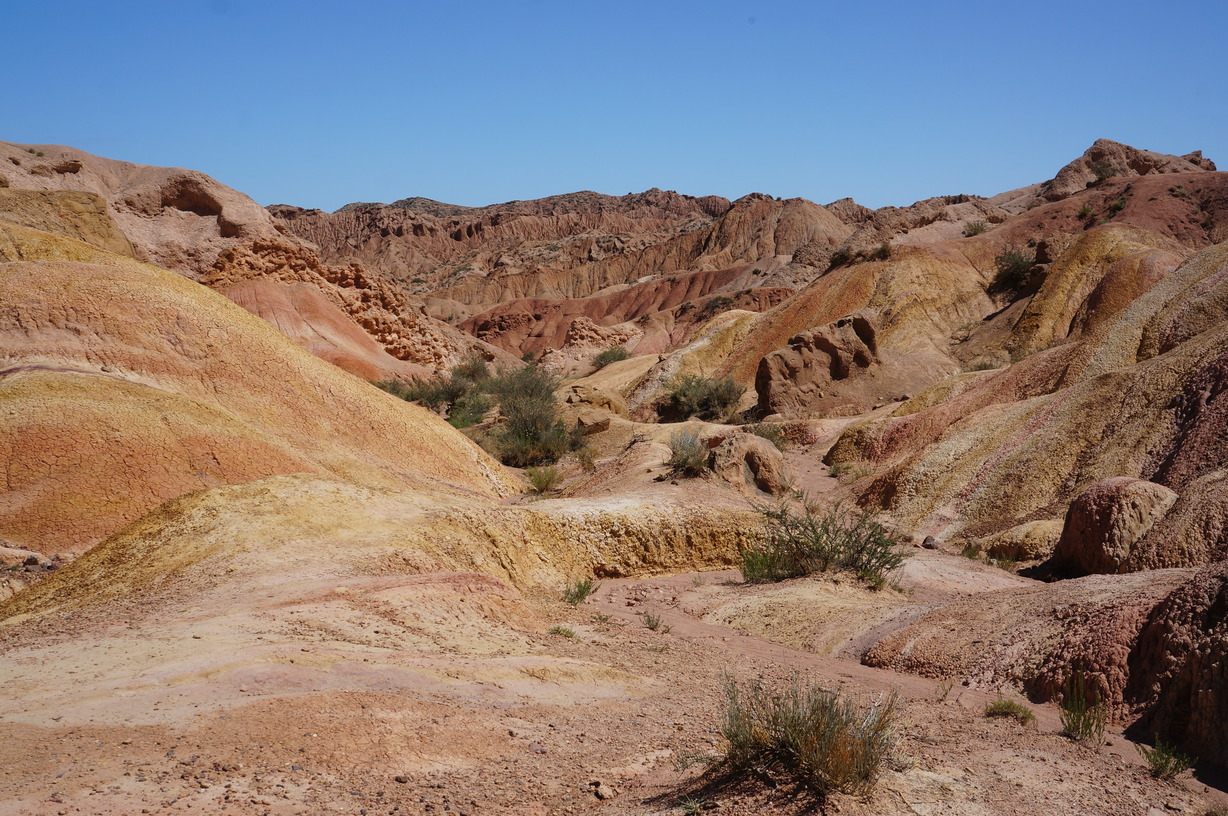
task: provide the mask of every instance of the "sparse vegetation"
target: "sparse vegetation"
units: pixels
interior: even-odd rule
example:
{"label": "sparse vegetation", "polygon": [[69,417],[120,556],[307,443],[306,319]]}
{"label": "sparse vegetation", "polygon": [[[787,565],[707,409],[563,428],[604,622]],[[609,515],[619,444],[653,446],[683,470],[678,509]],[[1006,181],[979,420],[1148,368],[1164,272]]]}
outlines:
{"label": "sparse vegetation", "polygon": [[763,438],[772,443],[778,450],[783,451],[787,450],[789,443],[787,438],[781,426],[775,424],[765,423],[754,423],[743,426],[743,430]]}
{"label": "sparse vegetation", "polygon": [[601,351],[592,358],[591,362],[594,367],[599,370],[612,363],[628,359],[631,356],[629,351],[623,346],[616,346],[611,348]]}
{"label": "sparse vegetation", "polygon": [[565,588],[562,595],[563,600],[567,603],[573,606],[577,606],[585,601],[596,591],[600,584],[600,582],[590,578],[583,578],[570,583]]}
{"label": "sparse vegetation", "polygon": [[986,220],[974,220],[965,222],[963,233],[966,237],[970,237],[984,233],[988,227]]}
{"label": "sparse vegetation", "polygon": [[798,509],[784,501],[775,505],[756,505],[764,520],[764,541],[743,551],[741,568],[744,580],[750,583],[776,582],[814,573],[840,571],[849,572],[874,587],[884,587],[888,574],[903,564],[906,555],[897,538],[868,514],[860,511],[849,511],[838,505],[824,510],[803,499]]}
{"label": "sparse vegetation", "polygon": [[1081,219],[1088,219],[1092,217],[1093,213],[1093,209],[1090,203],[1084,202],[1077,212],[1077,217]]}
{"label": "sparse vegetation", "polygon": [[1075,670],[1065,684],[1063,698],[1060,705],[1060,718],[1064,734],[1078,741],[1097,746],[1103,744],[1107,718],[1107,708],[1089,690],[1085,673],[1080,670]]}
{"label": "sparse vegetation", "polygon": [[885,261],[890,259],[892,254],[892,249],[890,243],[884,242],[877,248],[868,254],[868,259],[874,261]]}
{"label": "sparse vegetation", "polygon": [[664,413],[679,421],[692,417],[711,420],[727,420],[746,389],[729,377],[719,379],[695,375],[685,375],[671,382]]}
{"label": "sparse vegetation", "polygon": [[1147,764],[1153,777],[1159,779],[1170,780],[1193,767],[1196,760],[1177,751],[1175,747],[1166,743],[1156,735],[1154,747],[1150,748],[1141,744],[1137,744],[1136,748]]}
{"label": "sparse vegetation", "polygon": [[819,793],[840,792],[856,795],[869,794],[898,743],[895,730],[897,697],[894,693],[866,706],[818,685],[794,682],[780,692],[771,690],[758,681],[751,681],[744,690],[731,679],[726,681],[726,707],[720,731],[729,744],[723,763],[732,773],[755,768],[770,768],[796,776],[797,780]]}
{"label": "sparse vegetation", "polygon": [[533,492],[540,495],[556,488],[562,481],[562,474],[554,465],[544,465],[540,466],[531,466],[526,469],[526,474]]}
{"label": "sparse vegetation", "polygon": [[640,615],[644,625],[649,631],[659,632],[663,634],[670,632],[672,628],[669,624],[664,624],[660,616],[649,612],[645,612]]}
{"label": "sparse vegetation", "polygon": [[829,260],[829,269],[833,269],[838,267],[847,265],[853,261],[855,256],[850,248],[841,246],[834,250]]}
{"label": "sparse vegetation", "polygon": [[977,372],[991,370],[995,370],[1001,367],[1001,362],[994,360],[985,358],[981,358],[972,363],[965,368],[965,372]]}
{"label": "sparse vegetation", "polygon": [[995,267],[997,271],[995,281],[997,285],[1007,288],[1019,288],[1026,280],[1028,275],[1035,263],[1035,255],[1019,248],[1008,248],[995,257]]}
{"label": "sparse vegetation", "polygon": [[986,717],[995,718],[1012,718],[1022,725],[1028,725],[1034,723],[1036,719],[1035,715],[1031,709],[1017,702],[1000,697],[986,706],[984,713]]}
{"label": "sparse vegetation", "polygon": [[1107,212],[1107,217],[1111,219],[1125,208],[1126,204],[1125,197],[1120,198],[1108,205]]}
{"label": "sparse vegetation", "polygon": [[718,295],[706,301],[697,314],[697,320],[703,321],[709,319],[719,313],[728,309],[734,303],[733,298],[725,295]]}
{"label": "sparse vegetation", "polygon": [[1090,164],[1090,169],[1094,175],[1097,183],[1119,175],[1118,170],[1105,160],[1099,160]]}
{"label": "sparse vegetation", "polygon": [[975,542],[970,541],[963,544],[960,555],[973,560],[980,560],[982,553],[980,545]]}
{"label": "sparse vegetation", "polygon": [[684,478],[695,478],[702,475],[708,468],[708,452],[705,446],[696,433],[689,431],[680,431],[671,435],[670,442],[671,456],[665,463],[674,475]]}
{"label": "sparse vegetation", "polygon": [[548,634],[560,635],[572,639],[576,639],[577,636],[574,630],[568,627],[561,625],[554,625],[547,630]]}

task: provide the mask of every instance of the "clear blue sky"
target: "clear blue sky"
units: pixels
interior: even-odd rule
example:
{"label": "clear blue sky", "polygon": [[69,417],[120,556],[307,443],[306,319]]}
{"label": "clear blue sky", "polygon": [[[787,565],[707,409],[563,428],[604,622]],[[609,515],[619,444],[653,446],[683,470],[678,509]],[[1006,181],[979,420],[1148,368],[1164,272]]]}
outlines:
{"label": "clear blue sky", "polygon": [[352,201],[390,201],[414,194],[470,206],[589,189],[617,195],[654,187],[734,198],[753,191],[825,202],[848,195],[872,207],[961,192],[988,195],[1046,179],[1100,136],[1171,154],[1200,149],[1228,170],[1228,4],[1222,0],[1155,2],[743,2],[506,0],[502,2],[353,2],[194,0],[55,2],[5,3],[0,140],[64,144],[117,159],[198,169],[266,204],[287,203],[332,210]]}

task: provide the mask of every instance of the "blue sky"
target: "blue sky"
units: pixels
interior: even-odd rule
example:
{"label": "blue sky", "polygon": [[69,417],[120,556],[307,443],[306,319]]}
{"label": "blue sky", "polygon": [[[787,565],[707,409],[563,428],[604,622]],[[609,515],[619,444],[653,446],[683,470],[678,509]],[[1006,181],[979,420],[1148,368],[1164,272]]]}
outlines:
{"label": "blue sky", "polygon": [[352,201],[386,201],[417,195],[476,206],[586,189],[617,195],[654,187],[734,198],[754,191],[825,202],[848,195],[874,207],[952,193],[992,194],[1046,179],[1100,136],[1171,154],[1200,149],[1228,170],[1228,4],[1221,0],[1159,3],[981,2],[554,2],[550,0],[451,3],[200,0],[54,2],[7,4],[0,67],[6,77],[0,139],[21,143],[66,144],[115,159],[199,169],[267,204],[286,203],[332,210]]}

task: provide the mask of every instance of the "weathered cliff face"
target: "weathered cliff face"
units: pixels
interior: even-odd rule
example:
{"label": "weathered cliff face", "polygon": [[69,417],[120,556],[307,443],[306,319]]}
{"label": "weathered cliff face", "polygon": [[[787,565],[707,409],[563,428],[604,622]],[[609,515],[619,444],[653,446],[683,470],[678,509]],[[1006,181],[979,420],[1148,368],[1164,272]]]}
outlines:
{"label": "weathered cliff face", "polygon": [[657,191],[616,198],[589,193],[473,209],[433,209],[437,214],[400,206],[353,205],[333,214],[282,207],[271,208],[280,223],[321,246],[327,260],[355,258],[398,279],[407,289],[470,305],[488,307],[518,298],[581,298],[649,276],[696,270],[723,269],[775,256],[790,256],[806,245],[834,246],[853,230],[816,204],[799,199],[779,202],[763,195],[749,195],[732,204],[717,197],[698,199]]}

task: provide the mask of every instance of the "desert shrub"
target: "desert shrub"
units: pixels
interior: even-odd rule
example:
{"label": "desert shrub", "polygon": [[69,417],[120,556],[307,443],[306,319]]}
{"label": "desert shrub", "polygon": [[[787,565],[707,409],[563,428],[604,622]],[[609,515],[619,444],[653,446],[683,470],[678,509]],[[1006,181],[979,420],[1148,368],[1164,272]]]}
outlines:
{"label": "desert shrub", "polygon": [[1099,160],[1091,164],[1090,168],[1095,177],[1097,183],[1118,175],[1118,171],[1106,160]]}
{"label": "desert shrub", "polygon": [[594,367],[599,370],[612,363],[628,359],[631,356],[628,350],[622,346],[616,346],[600,352],[593,357],[591,362]]}
{"label": "desert shrub", "polygon": [[491,434],[497,454],[503,463],[517,467],[553,463],[566,453],[572,440],[559,416],[553,393],[558,384],[557,377],[536,367],[527,367],[491,378],[484,387],[498,399],[505,422]]}
{"label": "desert shrub", "polygon": [[787,450],[789,443],[787,438],[782,428],[778,425],[767,423],[754,423],[743,426],[743,430],[761,437],[772,443],[778,450],[783,451]]}
{"label": "desert shrub", "polygon": [[1093,213],[1093,209],[1090,203],[1084,202],[1077,212],[1077,217],[1084,219],[1092,218]]}
{"label": "desert shrub", "polygon": [[582,603],[596,591],[600,584],[600,582],[590,578],[583,578],[570,583],[565,588],[562,596],[564,601],[573,606],[577,606]]}
{"label": "desert shrub", "polygon": [[890,244],[884,241],[880,246],[868,254],[868,259],[875,261],[885,261],[890,259],[892,252]]}
{"label": "desert shrub", "polygon": [[1109,204],[1107,208],[1107,217],[1112,218],[1124,209],[1126,205],[1126,202],[1124,198],[1120,198]]}
{"label": "desert shrub", "polygon": [[685,375],[672,382],[667,399],[667,408],[669,413],[676,418],[682,420],[692,417],[715,420],[727,418],[736,406],[745,390],[730,377],[720,379],[694,375]]}
{"label": "desert shrub", "polygon": [[663,623],[662,618],[658,615],[649,612],[645,612],[640,615],[644,625],[651,631],[665,633],[671,631],[672,627]]}
{"label": "desert shrub", "polygon": [[560,382],[558,377],[541,369],[529,366],[511,371],[505,371],[487,381],[484,386],[486,390],[497,398],[501,404],[508,401],[529,400],[554,403],[554,393]]}
{"label": "desert shrub", "polygon": [[1009,248],[1000,253],[995,259],[996,277],[994,282],[1000,286],[1010,288],[1017,288],[1023,284],[1035,263],[1034,255],[1018,248]]}
{"label": "desert shrub", "polygon": [[1000,697],[985,707],[984,716],[992,718],[1002,718],[1007,717],[1012,718],[1024,726],[1035,722],[1035,715],[1031,709],[1015,701]]}
{"label": "desert shrub", "polygon": [[574,630],[569,627],[561,625],[553,625],[547,630],[548,634],[553,634],[563,636],[572,639],[576,639],[577,636]]}
{"label": "desert shrub", "polygon": [[901,566],[907,556],[897,538],[868,514],[860,511],[849,511],[838,505],[824,510],[805,500],[798,509],[783,501],[777,504],[756,506],[764,521],[764,541],[742,551],[742,569],[744,580],[750,583],[775,582],[818,572],[847,571],[873,585],[881,586],[890,572]]}
{"label": "desert shrub", "polygon": [[1151,775],[1158,779],[1170,780],[1193,767],[1195,760],[1177,751],[1175,747],[1166,743],[1156,735],[1154,748],[1148,748],[1144,745],[1139,744],[1135,747],[1148,765]]}
{"label": "desert shrub", "polygon": [[492,400],[486,395],[474,389],[464,393],[451,405],[448,415],[448,423],[459,429],[469,427],[481,421],[493,406]]}
{"label": "desert shrub", "polygon": [[398,380],[383,380],[379,381],[372,381],[371,384],[380,389],[401,399],[407,399],[406,395],[410,387],[408,384]]}
{"label": "desert shrub", "polygon": [[726,310],[734,303],[733,298],[723,295],[719,295],[707,300],[697,314],[696,319],[700,321],[706,320],[722,311]]}
{"label": "desert shrub", "polygon": [[453,378],[460,378],[475,383],[481,382],[489,378],[489,371],[485,361],[480,355],[472,354],[465,358],[452,369]]}
{"label": "desert shrub", "polygon": [[529,480],[531,488],[535,494],[543,494],[556,488],[562,481],[562,474],[554,465],[545,465],[541,466],[531,466],[526,469],[526,474]]}
{"label": "desert shrub", "polygon": [[690,431],[679,431],[671,436],[670,441],[671,456],[664,463],[670,467],[673,474],[685,478],[694,478],[702,475],[708,466],[708,452],[706,447],[697,435]]}
{"label": "desert shrub", "polygon": [[833,269],[848,264],[854,260],[855,256],[851,249],[847,247],[838,247],[831,255],[829,261],[829,269]]}
{"label": "desert shrub", "polygon": [[776,692],[753,680],[743,690],[732,680],[726,680],[726,706],[720,729],[729,746],[722,764],[732,772],[768,767],[794,775],[799,781],[822,793],[837,791],[860,796],[870,792],[897,745],[896,724],[897,697],[894,693],[865,707],[836,692],[811,684],[803,685],[796,681]]}
{"label": "desert shrub", "polygon": [[1088,690],[1085,672],[1076,669],[1065,684],[1063,698],[1060,705],[1060,718],[1064,734],[1076,740],[1097,746],[1103,744],[1107,718],[1107,708]]}
{"label": "desert shrub", "polygon": [[1001,362],[994,360],[985,358],[981,358],[971,364],[964,369],[967,372],[977,372],[997,369],[1001,367]]}
{"label": "desert shrub", "polygon": [[988,226],[984,219],[965,222],[963,233],[965,236],[969,237],[981,234],[987,230]]}

